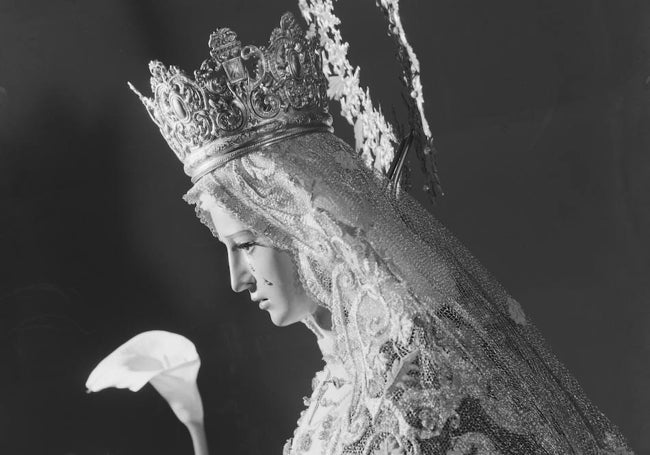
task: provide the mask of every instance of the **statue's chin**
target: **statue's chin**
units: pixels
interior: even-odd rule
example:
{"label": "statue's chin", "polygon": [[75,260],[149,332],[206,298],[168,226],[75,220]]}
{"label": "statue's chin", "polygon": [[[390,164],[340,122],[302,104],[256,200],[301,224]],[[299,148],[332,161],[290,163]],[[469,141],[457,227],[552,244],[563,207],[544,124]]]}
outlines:
{"label": "statue's chin", "polygon": [[290,313],[284,312],[279,312],[276,310],[267,310],[273,324],[278,327],[283,327],[291,325],[299,321],[300,318],[293,317]]}
{"label": "statue's chin", "polygon": [[292,324],[296,322],[285,318],[278,318],[274,317],[271,313],[271,320],[274,325],[278,327],[284,327]]}
{"label": "statue's chin", "polygon": [[[310,300],[306,299],[289,299],[275,298],[269,300],[262,309],[268,312],[273,324],[279,327],[288,326],[304,320],[304,319],[313,314],[320,322],[325,322],[325,325],[330,325],[329,310],[319,306]],[[321,314],[326,312],[326,315]]]}

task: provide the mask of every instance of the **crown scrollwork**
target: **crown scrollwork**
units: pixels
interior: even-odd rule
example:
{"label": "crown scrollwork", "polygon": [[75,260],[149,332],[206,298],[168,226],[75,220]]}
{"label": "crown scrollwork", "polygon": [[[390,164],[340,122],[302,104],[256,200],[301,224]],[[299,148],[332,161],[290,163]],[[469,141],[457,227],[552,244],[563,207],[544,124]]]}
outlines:
{"label": "crown scrollwork", "polygon": [[174,65],[167,67],[157,60],[150,63],[152,98],[142,95],[130,84],[131,89],[138,95],[167,142],[184,165],[186,173],[195,180],[247,149],[293,135],[313,131],[331,130],[331,117],[328,112],[327,99],[327,81],[322,71],[320,51],[316,42],[308,38],[291,13],[282,15],[279,28],[273,30],[267,47],[243,46],[234,32],[228,28],[218,29],[210,35],[208,43],[210,56],[191,77]]}

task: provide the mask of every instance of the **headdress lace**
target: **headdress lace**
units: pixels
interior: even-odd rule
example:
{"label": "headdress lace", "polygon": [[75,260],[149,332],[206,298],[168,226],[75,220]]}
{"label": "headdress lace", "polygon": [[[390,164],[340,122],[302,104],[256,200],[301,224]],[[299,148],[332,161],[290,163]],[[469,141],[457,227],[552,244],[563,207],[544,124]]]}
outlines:
{"label": "headdress lace", "polygon": [[[427,211],[406,193],[397,200],[386,192],[382,183],[347,145],[330,133],[316,133],[283,141],[229,163],[202,178],[186,195],[186,200],[197,205],[197,212],[205,224],[214,229],[198,203],[202,193],[209,193],[247,225],[272,239],[277,247],[291,252],[298,267],[301,282],[315,300],[331,311],[337,358],[345,368],[354,391],[343,417],[338,414],[336,437],[327,432],[328,453],[470,454],[475,453],[530,454],[631,454],[617,428],[587,399],[577,382],[551,352],[515,300],[485,271],[475,258]],[[292,453],[306,453],[311,445],[301,442],[289,447]],[[413,370],[413,377],[404,383],[404,372]]]}

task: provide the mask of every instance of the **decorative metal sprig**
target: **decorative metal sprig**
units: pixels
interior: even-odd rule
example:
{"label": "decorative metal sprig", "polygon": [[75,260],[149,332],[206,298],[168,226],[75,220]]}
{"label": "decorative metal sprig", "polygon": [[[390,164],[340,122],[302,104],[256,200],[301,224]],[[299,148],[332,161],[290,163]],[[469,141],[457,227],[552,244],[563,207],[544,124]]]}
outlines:
{"label": "decorative metal sprig", "polygon": [[408,151],[414,148],[421,163],[426,182],[423,190],[428,193],[432,202],[443,193],[439,181],[435,159],[436,152],[434,148],[430,128],[425,116],[419,61],[407,39],[400,17],[398,0],[376,0],[376,5],[387,17],[389,35],[395,40],[398,48],[397,56],[402,69],[402,81],[408,95],[404,97],[408,112],[409,132],[399,144],[392,127],[380,110],[374,108],[368,88],[362,89],[359,85],[359,67],[353,67],[347,59],[348,43],[343,41],[339,28],[341,21],[334,13],[333,0],[298,0],[301,11],[310,27],[308,34],[318,36],[323,50],[323,71],[329,81],[328,97],[341,103],[341,114],[354,128],[356,150],[370,168],[383,172],[389,180],[388,185],[398,194]]}

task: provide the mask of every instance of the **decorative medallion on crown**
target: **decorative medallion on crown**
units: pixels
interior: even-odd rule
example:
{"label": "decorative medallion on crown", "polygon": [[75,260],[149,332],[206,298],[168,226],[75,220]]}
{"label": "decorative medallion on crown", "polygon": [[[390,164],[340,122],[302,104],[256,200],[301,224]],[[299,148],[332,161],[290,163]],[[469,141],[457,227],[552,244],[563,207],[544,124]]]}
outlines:
{"label": "decorative medallion on crown", "polygon": [[308,39],[291,13],[285,13],[281,18],[280,27],[273,30],[267,47],[242,46],[235,33],[227,28],[217,29],[209,38],[210,57],[203,62],[192,78],[175,66],[167,67],[157,60],[149,63],[153,98],[144,97],[130,84],[131,89],[138,95],[169,145],[184,165],[184,170],[194,181],[230,160],[261,146],[296,135],[317,131],[331,131],[331,117],[328,112],[327,81],[323,74],[319,48],[313,39]]}

